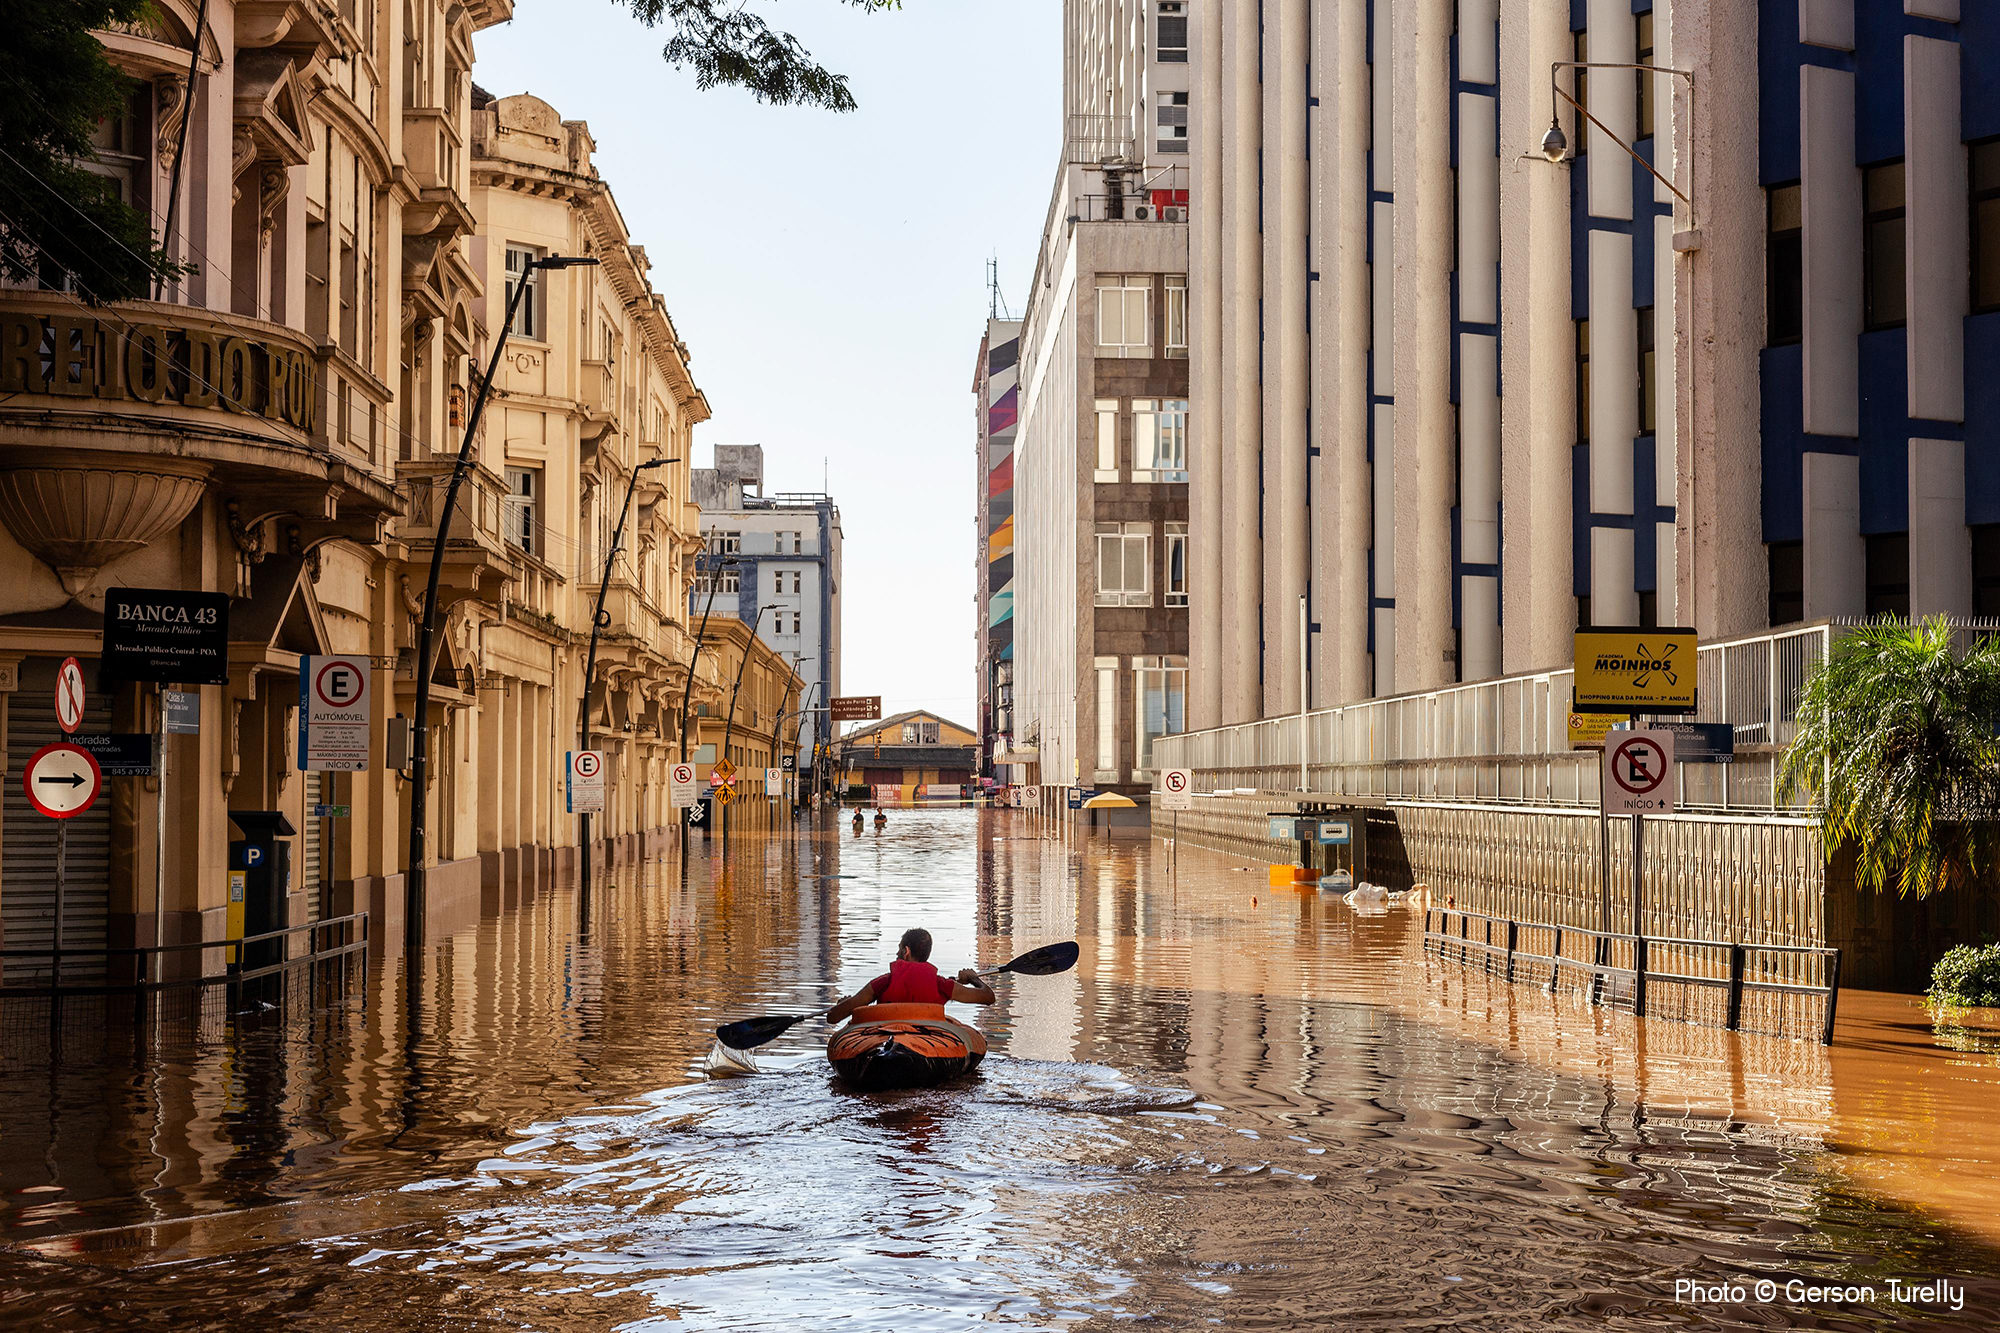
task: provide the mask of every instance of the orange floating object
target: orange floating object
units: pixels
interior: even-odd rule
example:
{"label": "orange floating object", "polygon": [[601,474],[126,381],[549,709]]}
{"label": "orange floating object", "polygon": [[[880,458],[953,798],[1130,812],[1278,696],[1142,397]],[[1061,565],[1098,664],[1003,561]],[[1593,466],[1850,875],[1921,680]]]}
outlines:
{"label": "orange floating object", "polygon": [[988,1050],[986,1040],[981,1032],[947,1017],[942,1004],[896,1003],[865,1006],[855,1011],[851,1023],[833,1034],[828,1040],[827,1057],[837,1076],[853,1087],[866,1091],[929,1086],[975,1070]]}

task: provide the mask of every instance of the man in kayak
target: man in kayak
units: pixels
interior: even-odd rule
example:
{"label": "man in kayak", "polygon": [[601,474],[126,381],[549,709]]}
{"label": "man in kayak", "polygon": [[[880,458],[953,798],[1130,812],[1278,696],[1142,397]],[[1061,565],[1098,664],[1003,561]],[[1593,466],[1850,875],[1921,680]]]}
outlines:
{"label": "man in kayak", "polygon": [[955,980],[943,977],[929,961],[933,941],[929,932],[918,927],[905,932],[890,971],[874,980],[856,994],[840,1001],[827,1014],[828,1022],[840,1023],[856,1010],[871,1004],[904,1003],[942,1004],[950,1002],[989,1005],[996,1001],[993,990],[980,981],[976,969],[962,968]]}

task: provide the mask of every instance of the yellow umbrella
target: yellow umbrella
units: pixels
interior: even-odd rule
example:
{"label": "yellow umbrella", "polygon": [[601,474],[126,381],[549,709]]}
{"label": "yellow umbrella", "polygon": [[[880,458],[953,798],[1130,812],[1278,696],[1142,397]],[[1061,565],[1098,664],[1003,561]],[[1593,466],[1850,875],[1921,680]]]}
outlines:
{"label": "yellow umbrella", "polygon": [[1101,793],[1084,802],[1083,809],[1105,808],[1136,808],[1136,802],[1125,796],[1114,793]]}

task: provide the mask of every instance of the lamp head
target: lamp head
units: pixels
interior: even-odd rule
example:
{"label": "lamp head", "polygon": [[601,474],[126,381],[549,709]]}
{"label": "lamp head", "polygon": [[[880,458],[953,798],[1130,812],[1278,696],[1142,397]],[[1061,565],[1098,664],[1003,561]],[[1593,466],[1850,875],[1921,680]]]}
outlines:
{"label": "lamp head", "polygon": [[568,256],[553,254],[530,261],[531,268],[554,270],[582,266],[597,266],[601,262],[598,258],[582,256]]}
{"label": "lamp head", "polygon": [[661,458],[639,463],[634,471],[642,471],[660,468],[681,461],[677,458]]}
{"label": "lamp head", "polygon": [[1559,164],[1565,159],[1568,149],[1568,141],[1559,124],[1552,121],[1551,125],[1541,141],[1541,152],[1548,161],[1554,164]]}

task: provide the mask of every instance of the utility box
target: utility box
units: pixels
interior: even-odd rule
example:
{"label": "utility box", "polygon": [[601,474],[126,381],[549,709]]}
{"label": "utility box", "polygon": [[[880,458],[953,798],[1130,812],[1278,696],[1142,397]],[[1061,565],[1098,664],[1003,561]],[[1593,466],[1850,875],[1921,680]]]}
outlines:
{"label": "utility box", "polygon": [[[229,818],[246,836],[229,844],[231,895],[229,918],[233,939],[251,937],[286,928],[286,901],[291,879],[291,843],[285,840],[297,832],[282,811],[231,811]],[[286,940],[276,939],[245,946],[241,951],[240,965],[247,970],[274,964],[284,960]],[[242,903],[235,901],[240,886]]]}

